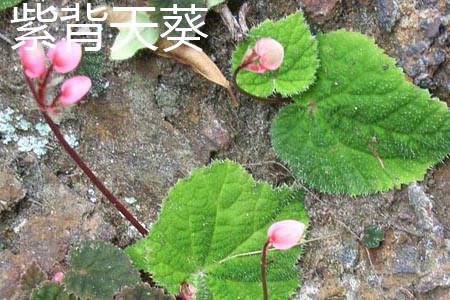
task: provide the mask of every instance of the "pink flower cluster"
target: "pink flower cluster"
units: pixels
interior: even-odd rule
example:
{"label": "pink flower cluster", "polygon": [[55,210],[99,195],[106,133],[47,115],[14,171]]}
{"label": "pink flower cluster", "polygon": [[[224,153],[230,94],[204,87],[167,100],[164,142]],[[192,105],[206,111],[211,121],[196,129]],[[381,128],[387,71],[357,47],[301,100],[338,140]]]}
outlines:
{"label": "pink flower cluster", "polygon": [[284,49],[282,45],[277,41],[271,38],[265,38],[260,38],[256,43],[255,47],[248,49],[242,60],[241,69],[250,71],[258,73],[264,73],[269,70],[272,71],[276,70],[280,68],[283,62],[284,58]]}
{"label": "pink flower cluster", "polygon": [[54,111],[55,108],[73,105],[82,99],[88,92],[92,85],[90,78],[86,76],[75,76],[63,82],[60,92],[52,103],[45,103],[45,90],[50,74],[53,70],[61,74],[66,74],[76,69],[80,62],[82,57],[82,50],[79,44],[70,41],[70,43],[63,39],[57,42],[54,47],[47,52],[47,56],[51,63],[50,67],[47,67],[45,53],[41,44],[37,43],[37,47],[33,47],[33,41],[28,39],[23,46],[19,48],[19,54],[21,62],[23,66],[25,75],[30,79],[34,79],[38,80],[39,86],[39,93],[35,95],[39,98],[38,101],[41,108]]}

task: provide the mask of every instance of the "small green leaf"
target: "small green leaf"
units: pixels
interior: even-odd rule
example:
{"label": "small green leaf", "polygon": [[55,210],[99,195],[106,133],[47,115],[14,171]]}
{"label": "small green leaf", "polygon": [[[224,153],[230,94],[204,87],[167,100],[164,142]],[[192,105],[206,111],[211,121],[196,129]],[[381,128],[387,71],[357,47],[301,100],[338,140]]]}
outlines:
{"label": "small green leaf", "polygon": [[[229,258],[234,255],[261,250],[267,238],[267,229],[273,222],[284,219],[295,219],[307,224],[308,220],[307,214],[302,202],[302,194],[294,192],[286,186],[275,190],[266,183],[255,182],[249,174],[238,164],[228,161],[221,162],[215,161],[210,166],[194,170],[191,176],[178,182],[171,190],[163,205],[159,219],[145,239],[141,240],[126,250],[137,267],[151,273],[155,281],[173,294],[177,293],[181,283],[186,282],[194,286],[197,291],[197,299],[259,299],[262,293],[261,282],[260,259],[259,255],[254,255]],[[287,299],[295,290],[299,283],[296,264],[300,251],[298,247],[287,251],[273,251],[269,252],[268,285],[272,299]]]}
{"label": "small green leaf", "polygon": [[[131,33],[130,37],[130,29],[126,28],[121,28],[116,38],[113,46],[111,50],[111,60],[124,60],[129,58],[133,56],[138,50],[143,49],[148,47],[144,43],[140,41],[136,33]],[[138,28],[137,30],[142,38],[146,43],[150,45],[154,45],[159,38],[159,32],[158,28]],[[149,23],[149,16],[144,12],[137,12],[137,23]]]}
{"label": "small green leaf", "polygon": [[175,300],[175,297],[170,295],[166,295],[163,289],[153,288],[147,284],[143,283],[132,287],[126,287],[121,290],[118,294],[114,296],[114,300]]}
{"label": "small green leaf", "polygon": [[5,9],[13,7],[21,3],[24,0],[0,0],[0,11],[5,10]]}
{"label": "small green leaf", "polygon": [[31,295],[31,300],[73,300],[77,299],[72,295],[70,295],[65,291],[64,291],[63,287],[56,283],[50,282],[45,282],[42,286],[37,289],[34,290],[32,296]]}
{"label": "small green leaf", "polygon": [[46,275],[41,269],[34,261],[32,264],[26,271],[22,276],[20,282],[20,286],[25,295],[26,294],[29,297],[34,289],[39,286],[39,284],[46,280]]}
{"label": "small green leaf", "polygon": [[306,23],[302,12],[298,12],[275,23],[269,20],[265,21],[257,27],[250,30],[250,37],[246,40],[238,45],[236,50],[233,54],[232,61],[232,66],[233,72],[238,68],[247,50],[255,45],[257,40],[262,37],[271,37],[280,43],[284,47],[285,53],[284,61],[279,69],[275,71],[269,71],[262,74],[259,74],[244,70],[239,71],[236,80],[238,85],[250,94],[261,97],[267,97],[277,92],[284,96],[291,96],[304,92],[315,80],[316,71],[319,65],[317,43],[316,39],[312,36]]}
{"label": "small green leaf", "polygon": [[419,88],[407,81],[402,71],[396,66],[395,61],[376,46],[373,40],[358,33],[338,31],[319,36],[321,67],[318,73],[318,80],[311,90],[301,96],[295,98],[295,103],[284,107],[273,122],[272,129],[272,143],[280,158],[289,165],[299,179],[322,192],[358,195],[385,191],[413,181],[421,180],[429,167],[442,160],[450,151],[450,115],[446,104],[431,97],[428,91]]}
{"label": "small green leaf", "polygon": [[139,272],[135,270],[126,254],[120,249],[111,245],[100,241],[92,242],[83,242],[81,245],[72,249],[69,254],[69,260],[72,270],[66,273],[64,279],[64,283],[67,289],[83,299],[100,300],[110,300],[115,293],[125,286],[132,286],[140,282]]}
{"label": "small green leaf", "polygon": [[103,52],[87,52],[83,54],[82,62],[76,71],[78,75],[85,75],[91,78],[92,82],[92,87],[90,93],[92,96],[97,97],[101,94],[105,92],[105,81],[104,77],[105,67],[105,57]]}
{"label": "small green leaf", "polygon": [[364,234],[362,240],[363,244],[368,248],[372,248],[371,249],[379,247],[381,243],[385,238],[384,231],[376,225],[371,225],[365,226]]}

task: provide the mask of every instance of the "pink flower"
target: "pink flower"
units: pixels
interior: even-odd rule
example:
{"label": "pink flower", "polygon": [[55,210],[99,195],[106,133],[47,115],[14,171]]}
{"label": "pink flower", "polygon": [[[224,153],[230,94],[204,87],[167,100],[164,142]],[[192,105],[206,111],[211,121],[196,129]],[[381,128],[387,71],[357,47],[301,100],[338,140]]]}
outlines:
{"label": "pink flower", "polygon": [[92,83],[89,77],[85,76],[75,76],[65,81],[61,86],[61,92],[59,96],[59,102],[64,106],[68,106],[74,104],[79,101],[87,94],[91,87]]}
{"label": "pink flower", "polygon": [[295,246],[299,242],[303,235],[305,230],[305,225],[300,222],[292,220],[285,220],[272,224],[268,230],[268,235],[271,245],[275,248],[279,250],[286,250],[291,248]]}
{"label": "pink flower", "polygon": [[46,68],[45,63],[45,54],[42,46],[38,41],[36,47],[32,48],[34,41],[32,40],[27,40],[24,45],[19,48],[19,54],[21,62],[24,68],[24,71],[27,77],[32,78],[37,78],[41,76],[45,73]]}
{"label": "pink flower", "polygon": [[282,45],[274,39],[270,38],[260,38],[256,43],[255,47],[248,49],[241,63],[242,69],[258,73],[264,73],[268,70],[273,71],[279,69],[282,64],[284,57],[284,49]]}
{"label": "pink flower", "polygon": [[54,274],[52,278],[52,281],[57,282],[62,282],[62,281],[64,277],[64,273],[62,272],[58,272]]}
{"label": "pink flower", "polygon": [[54,48],[51,48],[48,52],[48,56],[52,63],[56,72],[61,73],[67,73],[73,71],[79,64],[81,60],[82,54],[82,50],[80,45],[76,43],[72,42],[68,42],[64,39],[57,42]]}

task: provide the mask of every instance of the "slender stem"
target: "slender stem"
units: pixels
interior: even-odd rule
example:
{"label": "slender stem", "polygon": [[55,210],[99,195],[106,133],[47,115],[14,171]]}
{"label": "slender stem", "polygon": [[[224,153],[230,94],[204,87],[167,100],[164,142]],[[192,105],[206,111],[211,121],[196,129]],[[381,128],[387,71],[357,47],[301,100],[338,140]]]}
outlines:
{"label": "slender stem", "polygon": [[117,199],[104,185],[95,175],[79,156],[75,150],[69,145],[60,131],[59,128],[47,114],[46,112],[42,111],[43,116],[58,140],[61,144],[67,153],[78,166],[79,166],[92,182],[102,193],[116,208],[141,234],[145,236],[148,232],[131,213],[127,210],[125,206],[118,201]]}
{"label": "slender stem", "polygon": [[[37,92],[30,78],[24,74],[25,78],[40,109],[47,123],[64,149],[71,158],[86,175],[91,181],[102,193],[109,201],[144,237],[148,234],[148,232],[133,215],[105,186],[96,176],[81,158],[75,150],[68,143],[59,129],[59,126],[55,124],[49,115],[47,113],[45,109],[49,107],[44,103],[45,89],[51,69],[50,69],[41,85],[39,95]],[[44,89],[42,92],[41,90],[44,85]]]}
{"label": "slender stem", "polygon": [[53,70],[53,64],[51,64],[47,70],[46,74],[45,75],[44,79],[40,85],[39,92],[39,97],[44,103],[45,95],[45,90],[47,86],[50,76]]}
{"label": "slender stem", "polygon": [[261,268],[262,280],[263,296],[263,300],[268,300],[268,296],[267,279],[267,262],[266,258],[267,254],[270,244],[270,240],[268,239],[265,244],[262,251],[261,260]]}

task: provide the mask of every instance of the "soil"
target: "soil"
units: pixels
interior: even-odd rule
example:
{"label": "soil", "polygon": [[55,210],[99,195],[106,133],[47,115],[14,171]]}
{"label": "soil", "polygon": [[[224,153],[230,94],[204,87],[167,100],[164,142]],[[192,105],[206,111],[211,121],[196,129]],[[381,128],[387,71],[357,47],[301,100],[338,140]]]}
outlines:
{"label": "soil", "polygon": [[[155,55],[149,51],[142,51],[132,59],[122,62],[105,61],[101,74],[104,90],[65,114],[60,124],[64,133],[70,136],[75,148],[103,181],[148,228],[155,222],[161,203],[170,187],[194,168],[208,164],[211,160],[228,158],[244,165],[256,179],[268,181],[275,186],[285,183],[292,184],[295,180],[277,158],[271,146],[269,132],[271,121],[280,107],[260,104],[239,94],[241,106],[234,110],[226,90],[203,79],[188,67]],[[295,299],[450,299],[450,161],[446,160],[429,170],[425,180],[397,190],[368,197],[351,197],[321,194],[305,187],[306,202],[311,220],[311,227],[300,265],[303,269]],[[21,274],[35,261],[49,275],[66,269],[65,256],[71,245],[85,239],[102,239],[123,247],[139,238],[139,234],[114,210],[61,149],[50,133],[42,129],[43,121],[24,82],[16,53],[6,41],[0,39],[0,117],[3,121],[0,144],[0,299],[13,299],[19,295],[18,286]],[[380,47],[396,59],[411,81],[431,91],[437,97],[450,103],[450,2],[443,0],[251,0],[247,22],[252,27],[267,18],[275,20],[303,8],[314,33],[343,28],[372,36]],[[210,36],[198,43],[230,79],[230,59],[235,43],[217,13],[209,12],[204,30]],[[385,238],[380,247],[372,250],[365,248],[361,240],[365,225],[376,224],[385,231]],[[16,28],[10,24],[12,11],[0,12],[0,33],[11,40],[17,36]],[[105,28],[103,49],[107,57],[115,32]],[[60,38],[63,30],[55,23],[49,30]],[[243,1],[230,1],[229,5],[235,14]],[[62,1],[47,1],[59,6]]]}

